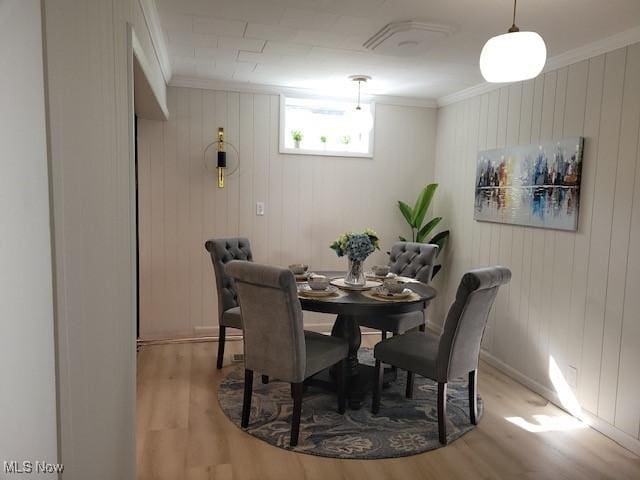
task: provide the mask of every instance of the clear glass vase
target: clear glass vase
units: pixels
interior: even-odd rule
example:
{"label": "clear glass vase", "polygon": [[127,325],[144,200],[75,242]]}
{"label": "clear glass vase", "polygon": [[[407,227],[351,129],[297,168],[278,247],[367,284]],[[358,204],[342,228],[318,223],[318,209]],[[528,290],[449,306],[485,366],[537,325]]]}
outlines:
{"label": "clear glass vase", "polygon": [[364,272],[363,265],[363,261],[349,259],[349,270],[344,280],[346,284],[354,286],[364,286],[366,283],[366,278]]}

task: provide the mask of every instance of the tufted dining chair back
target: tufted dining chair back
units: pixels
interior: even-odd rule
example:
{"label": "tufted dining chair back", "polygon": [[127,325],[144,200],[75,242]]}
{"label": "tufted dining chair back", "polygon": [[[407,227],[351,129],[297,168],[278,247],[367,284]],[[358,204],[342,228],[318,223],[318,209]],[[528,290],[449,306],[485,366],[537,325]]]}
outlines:
{"label": "tufted dining chair back", "polygon": [[425,284],[429,283],[431,280],[438,250],[438,246],[434,244],[429,244],[409,242],[398,242],[393,245],[390,253],[389,264],[392,273],[402,276],[413,278]]}
{"label": "tufted dining chair back", "polygon": [[451,306],[445,321],[442,334],[439,341],[435,375],[430,378],[445,382],[477,369],[482,337],[487,323],[487,319],[500,287],[510,282],[511,272],[508,268],[501,266],[494,266],[467,271],[462,278],[457,291],[455,301]]}
{"label": "tufted dining chair back", "polygon": [[245,369],[259,372],[289,383],[298,383],[304,381],[306,366],[306,349],[303,325],[303,313],[298,298],[296,281],[290,270],[274,266],[245,262],[235,261],[229,263],[226,267],[227,274],[233,277],[239,293],[243,324]]}
{"label": "tufted dining chair back", "polygon": [[254,261],[253,260],[249,239],[240,237],[232,238],[210,239],[205,244],[206,249],[210,254],[215,274],[218,300],[218,311],[220,317],[226,311],[238,306],[237,295],[231,278],[225,273],[224,266],[231,261],[236,260]]}
{"label": "tufted dining chair back", "polygon": [[408,332],[385,340],[375,345],[374,354],[376,360],[374,376],[376,380],[373,394],[372,413],[378,413],[384,374],[382,363],[407,371],[406,398],[413,398],[413,375],[416,373],[437,382],[437,411],[439,440],[441,444],[447,444],[447,382],[463,376],[468,376],[469,419],[471,424],[476,424],[478,416],[477,403],[477,373],[481,342],[489,314],[501,286],[510,282],[512,272],[502,265],[471,270],[465,273],[460,282],[454,302],[451,306],[444,324],[442,336],[427,332]]}

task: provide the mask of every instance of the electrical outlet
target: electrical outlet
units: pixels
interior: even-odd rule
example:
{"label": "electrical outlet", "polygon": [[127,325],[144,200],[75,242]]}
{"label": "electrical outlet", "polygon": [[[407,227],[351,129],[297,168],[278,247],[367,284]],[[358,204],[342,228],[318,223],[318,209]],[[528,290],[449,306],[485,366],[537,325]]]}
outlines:
{"label": "electrical outlet", "polygon": [[566,379],[569,386],[574,389],[577,388],[577,370],[576,368],[572,366],[568,366],[567,371],[567,377]]}
{"label": "electrical outlet", "polygon": [[256,205],[256,215],[259,216],[263,216],[265,213],[265,203],[263,202],[257,202]]}
{"label": "electrical outlet", "polygon": [[235,363],[240,363],[244,361],[244,354],[242,353],[237,353],[232,355],[232,362]]}

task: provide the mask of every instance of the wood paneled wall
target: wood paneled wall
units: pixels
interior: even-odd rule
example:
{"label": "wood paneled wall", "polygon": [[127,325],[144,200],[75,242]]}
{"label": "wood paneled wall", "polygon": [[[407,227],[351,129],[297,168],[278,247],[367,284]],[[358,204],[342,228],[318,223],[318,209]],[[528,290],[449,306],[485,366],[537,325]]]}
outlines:
{"label": "wood paneled wall", "polygon": [[[3,0],[0,4],[0,141],[2,152],[0,160],[0,376],[3,384],[0,388],[0,448],[3,464],[2,478],[14,477],[4,468],[10,461],[39,460],[56,463],[58,459],[56,377],[55,367],[54,316],[49,190],[43,60],[41,4],[39,0]],[[33,473],[33,477],[52,479],[58,475]]]}
{"label": "wood paneled wall", "polygon": [[[65,464],[64,480],[133,480],[135,473],[135,244],[133,198],[133,129],[129,74],[131,68],[127,42],[128,24],[132,25],[149,61],[155,62],[147,27],[138,0],[89,1],[77,0],[47,0],[41,3],[44,8],[47,99],[48,105],[49,155],[53,229],[57,367],[60,461]],[[164,86],[158,66],[151,67],[157,78],[150,79],[162,99]],[[30,255],[43,257],[43,251],[33,250]]]}
{"label": "wood paneled wall", "polygon": [[[168,88],[169,122],[139,120],[138,136],[139,162],[140,300],[142,338],[156,338],[215,334],[217,330],[217,304],[213,271],[204,243],[209,238],[242,235],[250,239],[256,261],[284,266],[296,262],[306,262],[315,270],[345,268],[346,260],[337,258],[328,245],[341,231],[374,228],[381,235],[383,251],[389,248],[399,235],[408,233],[395,203],[399,199],[413,201],[421,187],[432,180],[436,113],[435,109],[376,105],[375,156],[371,159],[290,155],[278,154],[279,96],[180,88]],[[224,189],[217,188],[214,172],[205,170],[202,159],[205,146],[214,140],[218,126],[224,127],[228,141],[239,147],[241,162],[240,171],[228,178]],[[331,323],[333,318],[310,314],[304,316],[307,323]],[[385,253],[377,252],[368,263],[386,262]],[[256,216],[257,201],[265,202],[265,216]]]}
{"label": "wood paneled wall", "polygon": [[[640,108],[640,43],[539,76],[536,80],[515,84],[439,109],[436,161],[436,180],[443,186],[436,200],[435,213],[448,219],[452,233],[445,274],[440,280],[441,297],[436,318],[440,318],[453,298],[459,278],[467,268],[499,263],[511,267],[513,274],[511,284],[501,290],[485,334],[484,349],[496,359],[544,387],[554,389],[549,378],[550,359],[555,360],[566,378],[569,365],[578,369],[576,396],[583,408],[630,439],[638,439],[640,427],[640,259],[640,193],[639,140]],[[540,142],[578,135],[586,137],[579,225],[578,233],[574,233],[477,222],[473,220],[475,170],[478,150]]]}

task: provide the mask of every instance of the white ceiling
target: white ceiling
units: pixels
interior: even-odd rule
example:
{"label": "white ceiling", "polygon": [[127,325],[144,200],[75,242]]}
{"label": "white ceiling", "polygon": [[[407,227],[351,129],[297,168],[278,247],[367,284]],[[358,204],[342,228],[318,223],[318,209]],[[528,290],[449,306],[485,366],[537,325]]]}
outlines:
{"label": "white ceiling", "polygon": [[[337,95],[351,88],[347,77],[355,73],[373,76],[366,93],[421,98],[437,98],[483,82],[478,66],[478,58],[484,42],[493,35],[506,32],[511,24],[512,0],[156,0],[168,48],[174,76],[310,89],[323,93]],[[640,25],[640,0],[519,0],[517,22],[522,30],[535,30],[544,37],[551,57]],[[362,46],[365,41],[389,22],[411,20],[449,26],[453,33],[437,40],[423,52],[413,57],[375,54]]]}

